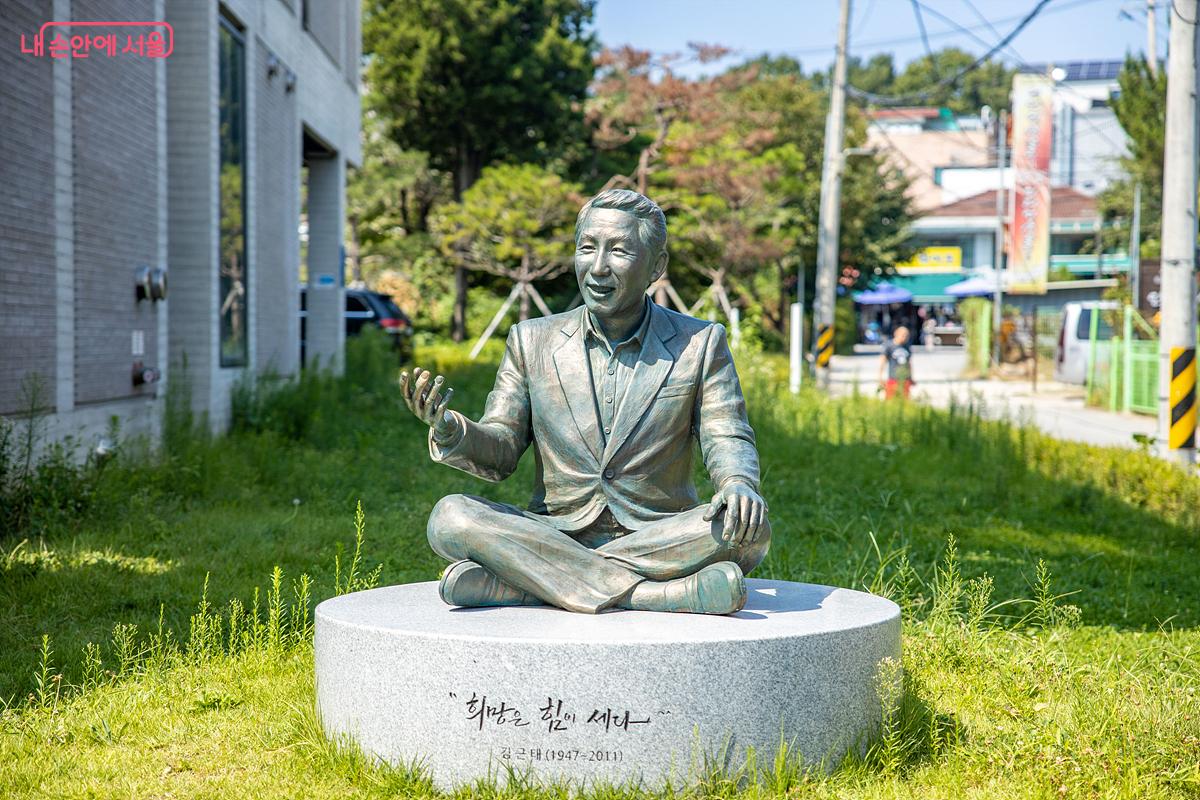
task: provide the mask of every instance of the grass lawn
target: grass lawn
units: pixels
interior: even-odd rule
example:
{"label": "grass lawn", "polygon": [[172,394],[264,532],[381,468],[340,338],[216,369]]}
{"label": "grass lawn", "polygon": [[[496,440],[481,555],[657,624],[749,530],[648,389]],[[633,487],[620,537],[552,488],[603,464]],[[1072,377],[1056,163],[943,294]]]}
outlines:
{"label": "grass lawn", "polygon": [[[1029,429],[984,421],[969,407],[944,411],[866,400],[787,396],[779,358],[739,356],[759,444],[776,540],[757,576],[851,586],[889,595],[904,608],[905,696],[870,753],[825,776],[784,769],[769,775],[715,776],[669,794],[759,797],[1200,797],[1200,481],[1146,455],[1058,442]],[[241,429],[219,441],[187,434],[184,416],[174,415],[165,456],[125,453],[73,490],[69,479],[46,477],[22,531],[0,540],[0,797],[371,797],[436,794],[422,775],[380,767],[323,741],[312,710],[311,606],[339,590],[368,584],[375,569],[382,584],[435,579],[443,565],[424,543],[425,518],[437,498],[458,491],[524,504],[531,484],[531,457],[511,480],[494,487],[428,461],[422,428],[398,404],[391,370],[367,347],[350,353],[356,381],[308,380],[273,397],[241,392]],[[424,349],[422,363],[446,370],[462,411],[478,415],[490,386],[498,350],[472,365],[460,347]],[[563,797],[526,786],[479,786],[462,794]],[[367,515],[362,558],[354,566],[356,503]],[[637,791],[594,791],[594,796],[641,796]],[[80,510],[61,510],[65,497]]]}

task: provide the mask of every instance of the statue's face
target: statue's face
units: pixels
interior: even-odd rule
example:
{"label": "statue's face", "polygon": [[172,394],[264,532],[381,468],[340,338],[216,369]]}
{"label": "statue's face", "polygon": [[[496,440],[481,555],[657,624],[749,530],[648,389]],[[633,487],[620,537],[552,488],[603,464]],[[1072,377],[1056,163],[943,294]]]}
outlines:
{"label": "statue's face", "polygon": [[657,276],[659,259],[642,240],[637,217],[626,212],[613,209],[593,209],[587,213],[576,234],[575,271],[583,299],[589,310],[599,318],[619,317],[625,314],[639,313],[647,289]]}

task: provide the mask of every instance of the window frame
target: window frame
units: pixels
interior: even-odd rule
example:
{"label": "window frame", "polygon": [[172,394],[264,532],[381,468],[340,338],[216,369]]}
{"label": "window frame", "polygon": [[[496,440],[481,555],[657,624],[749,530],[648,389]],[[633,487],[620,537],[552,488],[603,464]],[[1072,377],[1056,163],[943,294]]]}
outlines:
{"label": "window frame", "polygon": [[240,176],[239,199],[241,220],[240,233],[241,240],[240,257],[242,268],[242,288],[240,317],[242,332],[239,352],[235,354],[227,352],[223,308],[227,294],[222,288],[223,246],[221,239],[224,220],[224,205],[221,201],[221,181],[225,165],[220,100],[225,72],[221,43],[217,49],[218,106],[217,121],[218,156],[216,180],[216,189],[218,205],[218,252],[217,256],[218,290],[216,307],[218,335],[218,360],[220,368],[246,368],[249,364],[249,314],[250,298],[248,230],[248,127],[246,103],[249,77],[248,56],[244,30],[233,16],[222,7],[218,12],[218,38],[227,34],[236,46],[240,56],[237,60],[240,74],[231,77],[236,83],[238,124],[236,129],[241,138],[237,142],[239,154],[238,165]]}

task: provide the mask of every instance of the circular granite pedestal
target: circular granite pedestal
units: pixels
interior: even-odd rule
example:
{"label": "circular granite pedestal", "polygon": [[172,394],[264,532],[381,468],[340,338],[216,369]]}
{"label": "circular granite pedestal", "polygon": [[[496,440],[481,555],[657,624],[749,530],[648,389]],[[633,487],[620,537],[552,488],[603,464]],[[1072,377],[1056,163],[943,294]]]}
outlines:
{"label": "circular granite pedestal", "polygon": [[386,587],[323,601],[316,610],[315,657],[318,708],[325,731],[330,737],[349,737],[366,752],[393,763],[420,762],[445,789],[490,776],[503,780],[510,770],[548,781],[661,784],[666,780],[685,782],[705,766],[740,767],[750,746],[767,766],[783,741],[807,763],[834,762],[878,727],[881,711],[877,678],[882,659],[900,657],[900,614],[896,604],[871,594],[824,586],[749,579],[746,609],[730,617],[619,611],[590,616],[544,607],[457,609],[441,603],[435,582]]}

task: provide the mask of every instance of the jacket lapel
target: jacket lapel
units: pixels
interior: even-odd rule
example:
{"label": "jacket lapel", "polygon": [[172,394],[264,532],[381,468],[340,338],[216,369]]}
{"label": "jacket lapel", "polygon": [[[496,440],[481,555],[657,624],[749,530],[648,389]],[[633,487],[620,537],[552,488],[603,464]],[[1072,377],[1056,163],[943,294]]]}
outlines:
{"label": "jacket lapel", "polygon": [[601,455],[601,437],[582,325],[582,318],[585,308],[581,307],[579,313],[574,314],[562,330],[565,339],[554,352],[554,361],[559,385],[580,435],[588,449],[598,462]]}
{"label": "jacket lapel", "polygon": [[649,307],[652,316],[640,357],[636,364],[631,382],[624,394],[613,425],[613,434],[609,437],[601,462],[606,464],[625,442],[647,411],[675,363],[674,356],[664,343],[675,335],[675,328],[668,315],[660,306],[651,303]]}

